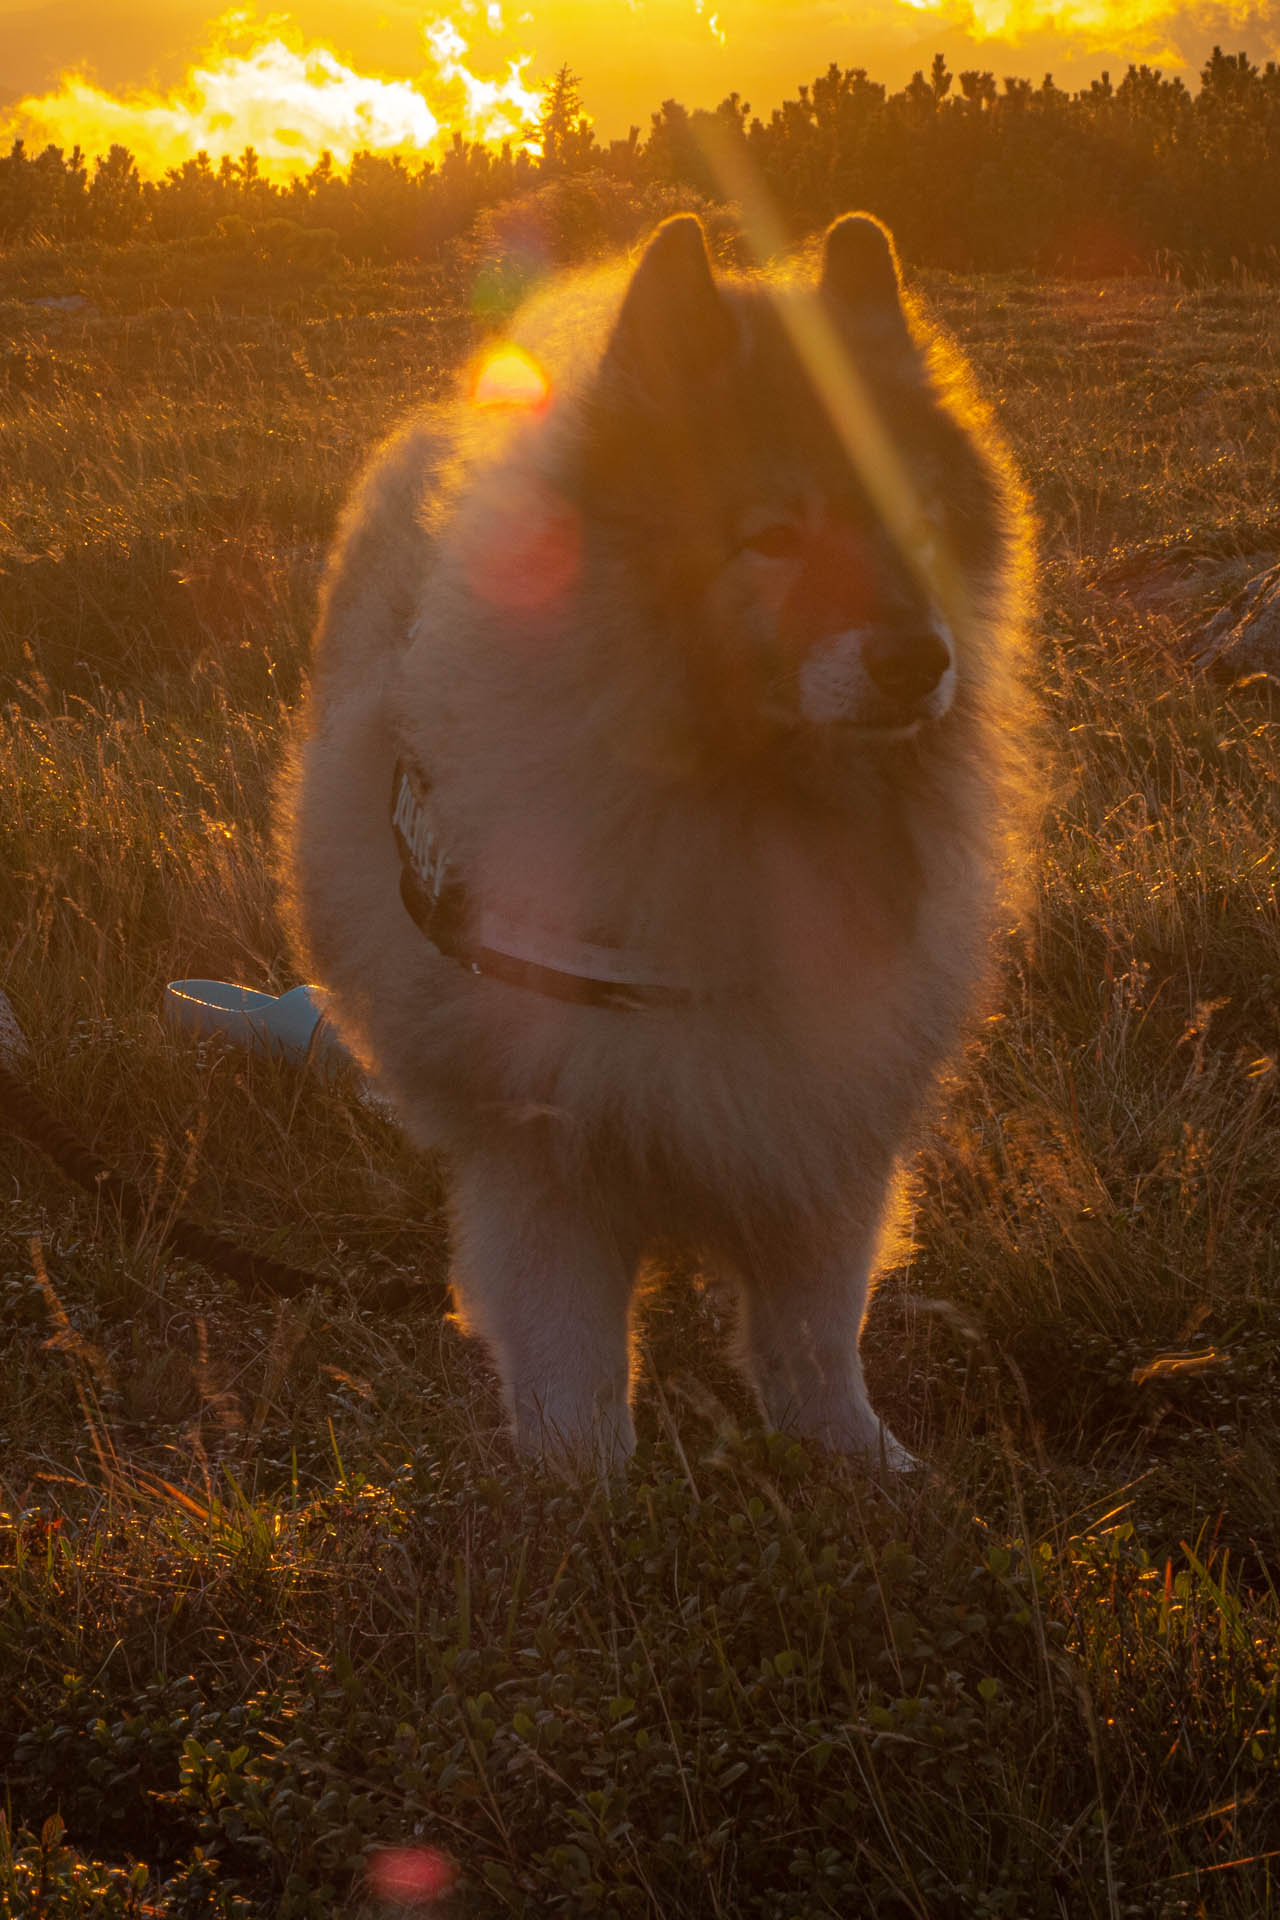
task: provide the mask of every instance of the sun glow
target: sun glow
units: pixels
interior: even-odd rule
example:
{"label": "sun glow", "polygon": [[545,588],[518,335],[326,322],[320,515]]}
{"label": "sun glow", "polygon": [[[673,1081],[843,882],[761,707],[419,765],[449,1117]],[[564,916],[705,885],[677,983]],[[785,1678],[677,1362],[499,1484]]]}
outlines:
{"label": "sun glow", "polygon": [[361,72],[273,19],[268,27],[233,12],[222,17],[180,84],[165,94],[145,89],[112,94],[79,73],[65,76],[55,91],[24,99],[0,117],[0,138],[23,138],[29,147],[78,145],[90,155],[105,153],[115,142],[128,148],[144,175],[157,176],[205,150],[214,160],[253,147],[264,172],[278,177],[307,171],[327,152],[344,168],[359,150],[425,159],[455,132],[486,143],[533,143],[543,95],[525,81],[526,55],[510,60],[502,78],[477,76],[465,63],[469,44],[452,21],[442,17],[424,27],[426,70],[419,79],[388,79]]}

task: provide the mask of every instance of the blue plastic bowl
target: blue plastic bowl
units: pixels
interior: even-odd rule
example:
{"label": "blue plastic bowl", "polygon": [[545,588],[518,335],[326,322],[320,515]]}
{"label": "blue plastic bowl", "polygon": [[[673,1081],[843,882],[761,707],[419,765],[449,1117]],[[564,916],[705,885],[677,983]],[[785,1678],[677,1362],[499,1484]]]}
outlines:
{"label": "blue plastic bowl", "polygon": [[348,1057],[323,1017],[328,995],[322,987],[301,985],[278,997],[231,983],[195,979],[170,982],[165,989],[164,1012],[168,1024],[198,1038],[217,1038],[249,1052],[276,1053],[299,1063],[313,1058],[335,1062]]}

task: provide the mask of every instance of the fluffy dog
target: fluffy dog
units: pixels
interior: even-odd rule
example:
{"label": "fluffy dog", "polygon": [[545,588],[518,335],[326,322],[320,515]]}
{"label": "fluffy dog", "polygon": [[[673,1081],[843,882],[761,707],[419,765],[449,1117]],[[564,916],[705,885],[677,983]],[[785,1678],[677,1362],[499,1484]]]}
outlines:
{"label": "fluffy dog", "polygon": [[335,1021],[420,1141],[451,1158],[455,1292],[496,1361],[521,1447],[614,1466],[632,1449],[630,1318],[638,1268],[654,1241],[685,1243],[738,1288],[743,1361],[769,1422],[899,1467],[910,1458],[869,1405],[857,1349],[895,1174],[913,1121],[988,977],[993,926],[1020,814],[1021,633],[1026,517],[1009,465],[952,355],[906,309],[890,236],[866,215],[832,225],[813,281],[716,277],[696,218],[680,215],[657,229],[634,270],[570,281],[535,301],[456,405],[416,420],[378,454],[350,505],[330,564],[291,813],[292,908],[306,966],[332,990]]}

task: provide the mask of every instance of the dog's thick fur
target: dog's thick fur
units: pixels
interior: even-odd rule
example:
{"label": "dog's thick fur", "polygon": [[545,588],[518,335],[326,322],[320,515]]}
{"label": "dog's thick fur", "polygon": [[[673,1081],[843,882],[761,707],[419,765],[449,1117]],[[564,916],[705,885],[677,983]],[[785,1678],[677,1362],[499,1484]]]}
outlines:
{"label": "dog's thick fur", "polygon": [[[486,406],[484,382],[449,410],[416,420],[378,455],[348,510],[330,568],[292,808],[291,893],[302,955],[333,994],[337,1025],[423,1144],[446,1148],[452,1165],[455,1284],[466,1318],[491,1347],[522,1446],[614,1464],[632,1449],[630,1313],[638,1266],[655,1241],[684,1243],[737,1284],[744,1361],[769,1421],[899,1465],[909,1459],[868,1404],[857,1347],[895,1171],[912,1122],[983,986],[1017,816],[1024,510],[1009,467],[953,359],[905,312],[889,236],[867,216],[847,216],[828,233],[817,285],[714,277],[696,219],[683,215],[660,227],[633,272],[571,282],[534,302],[514,331],[551,380],[544,405]],[[570,1004],[475,973],[437,951],[405,909],[388,809],[393,766],[406,753],[425,770],[470,910],[621,947],[690,986],[689,1003],[621,1008]],[[921,519],[918,555],[879,519],[884,463],[836,429],[824,368],[797,346],[796,314],[815,317],[833,378],[867,397]]]}

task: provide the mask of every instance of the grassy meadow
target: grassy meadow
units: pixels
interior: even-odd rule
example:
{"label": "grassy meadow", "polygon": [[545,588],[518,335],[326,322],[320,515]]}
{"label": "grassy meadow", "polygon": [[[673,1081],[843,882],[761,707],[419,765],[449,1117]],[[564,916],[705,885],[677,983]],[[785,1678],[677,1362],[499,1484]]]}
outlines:
{"label": "grassy meadow", "polygon": [[[31,1039],[31,1076],[51,1105],[155,1198],[146,1230],[129,1231],[6,1131],[0,1145],[0,1912],[41,1917],[494,1914],[955,1920],[1280,1914],[1280,927],[1276,896],[1280,738],[1272,683],[1225,686],[1190,670],[1197,623],[1280,550],[1280,291],[931,277],[923,288],[971,356],[1024,469],[1044,529],[1039,681],[1048,718],[1047,807],[1030,925],[1009,933],[1005,990],[921,1134],[912,1252],[879,1293],[865,1339],[873,1397],[929,1469],[892,1489],[759,1430],[726,1362],[726,1304],[692,1272],[657,1276],[645,1310],[640,1455],[612,1498],[568,1492],[512,1460],[486,1363],[444,1314],[440,1180],[350,1086],[167,1035],[159,1015],[167,979],[202,974],[279,990],[294,984],[272,902],[271,787],[303,679],[318,560],[360,453],[408,407],[441,392],[474,337],[462,272],[276,269],[159,247],[14,251],[0,260],[0,980]],[[326,1278],[322,1291],[274,1304],[163,1253],[159,1230],[174,1206]],[[458,1873],[448,1901],[386,1904],[377,1847],[439,1851]],[[368,1296],[396,1275],[423,1281],[405,1312],[370,1312]]]}

